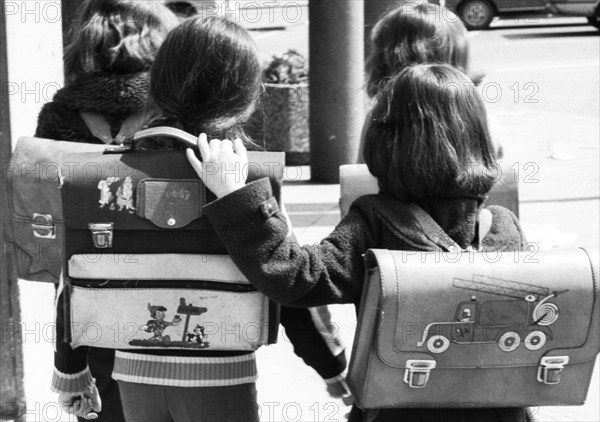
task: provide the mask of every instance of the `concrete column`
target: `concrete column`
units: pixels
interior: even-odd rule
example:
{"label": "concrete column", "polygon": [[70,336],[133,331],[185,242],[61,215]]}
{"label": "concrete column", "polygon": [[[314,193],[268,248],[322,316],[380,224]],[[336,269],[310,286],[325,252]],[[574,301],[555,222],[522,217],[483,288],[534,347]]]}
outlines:
{"label": "concrete column", "polygon": [[310,137],[311,179],[318,182],[335,183],[339,182],[339,165],[353,163],[357,155],[360,135],[364,117],[363,69],[364,65],[363,40],[364,34],[363,22],[364,0],[310,0],[309,5],[310,106]]}

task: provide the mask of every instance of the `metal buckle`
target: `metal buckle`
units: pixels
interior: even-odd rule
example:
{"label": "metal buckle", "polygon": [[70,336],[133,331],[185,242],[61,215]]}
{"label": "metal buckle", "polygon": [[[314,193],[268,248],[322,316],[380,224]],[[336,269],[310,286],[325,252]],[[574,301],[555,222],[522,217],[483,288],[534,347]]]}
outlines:
{"label": "metal buckle", "polygon": [[559,384],[564,366],[569,363],[569,356],[549,356],[547,357],[542,357],[539,364],[538,369],[537,380],[542,383],[549,385]]}
{"label": "metal buckle", "polygon": [[412,388],[421,388],[425,387],[428,381],[431,369],[435,369],[437,363],[433,360],[407,360],[406,364],[406,368],[404,376],[404,382],[408,384]]}
{"label": "metal buckle", "polygon": [[92,233],[92,238],[94,246],[101,249],[108,248],[112,247],[113,231],[114,223],[89,223],[88,227]]}
{"label": "metal buckle", "polygon": [[34,237],[38,238],[51,239],[56,239],[56,228],[53,222],[52,214],[45,214],[33,213],[31,226],[32,228]]}

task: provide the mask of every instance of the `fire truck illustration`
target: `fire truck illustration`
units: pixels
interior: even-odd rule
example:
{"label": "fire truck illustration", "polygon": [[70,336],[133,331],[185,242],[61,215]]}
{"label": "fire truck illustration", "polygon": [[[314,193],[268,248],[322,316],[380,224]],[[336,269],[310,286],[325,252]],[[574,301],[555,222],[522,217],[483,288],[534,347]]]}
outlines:
{"label": "fire truck illustration", "polygon": [[502,351],[511,352],[523,344],[525,348],[532,351],[540,349],[554,337],[549,326],[555,323],[559,316],[558,304],[550,301],[569,290],[554,291],[542,286],[500,279],[486,276],[474,275],[472,280],[453,278],[453,287],[466,290],[502,296],[506,299],[479,301],[474,294],[470,299],[459,303],[452,321],[431,323],[426,326],[421,341],[416,342],[418,347],[425,347],[432,353],[439,354],[444,352],[449,348],[451,343],[460,344],[496,343]]}

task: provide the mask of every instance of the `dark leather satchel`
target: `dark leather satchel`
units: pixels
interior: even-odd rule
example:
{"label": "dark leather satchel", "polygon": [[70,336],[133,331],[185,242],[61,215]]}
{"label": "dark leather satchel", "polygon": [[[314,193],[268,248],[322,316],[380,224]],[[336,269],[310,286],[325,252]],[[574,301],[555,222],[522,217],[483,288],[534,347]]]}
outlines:
{"label": "dark leather satchel", "polygon": [[[155,128],[135,133],[131,145],[123,147],[98,146],[27,138],[20,139],[14,167],[25,168],[42,163],[53,170],[41,173],[43,177],[29,178],[15,170],[11,177],[11,204],[18,224],[13,232],[15,249],[25,257],[17,267],[22,278],[49,281],[62,278],[59,315],[65,318],[66,340],[74,347],[83,345],[118,349],[205,348],[212,350],[251,350],[276,341],[279,321],[279,308],[251,285],[227,256],[227,252],[201,211],[203,206],[214,198],[199,179],[182,151],[166,150],[136,151],[136,142],[149,138],[170,137],[195,148],[196,138],[174,128]],[[268,176],[271,181],[276,199],[280,197],[284,160],[284,153],[250,151],[248,155],[248,181]],[[26,253],[30,244],[42,250],[52,245],[55,254],[34,256]],[[237,177],[233,169],[226,177]]]}
{"label": "dark leather satchel", "polygon": [[425,252],[369,250],[366,255],[366,276],[349,373],[348,383],[358,405],[364,409],[416,407],[456,408],[579,405],[585,402],[597,355],[600,351],[599,250],[574,249],[537,252]]}

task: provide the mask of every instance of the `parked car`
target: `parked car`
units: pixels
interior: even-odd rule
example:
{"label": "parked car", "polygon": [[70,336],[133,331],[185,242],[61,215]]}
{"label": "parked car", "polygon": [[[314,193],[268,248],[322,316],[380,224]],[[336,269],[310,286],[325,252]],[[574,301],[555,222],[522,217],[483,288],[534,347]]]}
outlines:
{"label": "parked car", "polygon": [[433,3],[445,6],[458,15],[469,30],[484,29],[488,27],[494,17],[519,16],[538,16],[546,14],[551,14],[559,16],[577,16],[586,17],[591,25],[600,28],[600,13],[599,0],[429,0]]}

